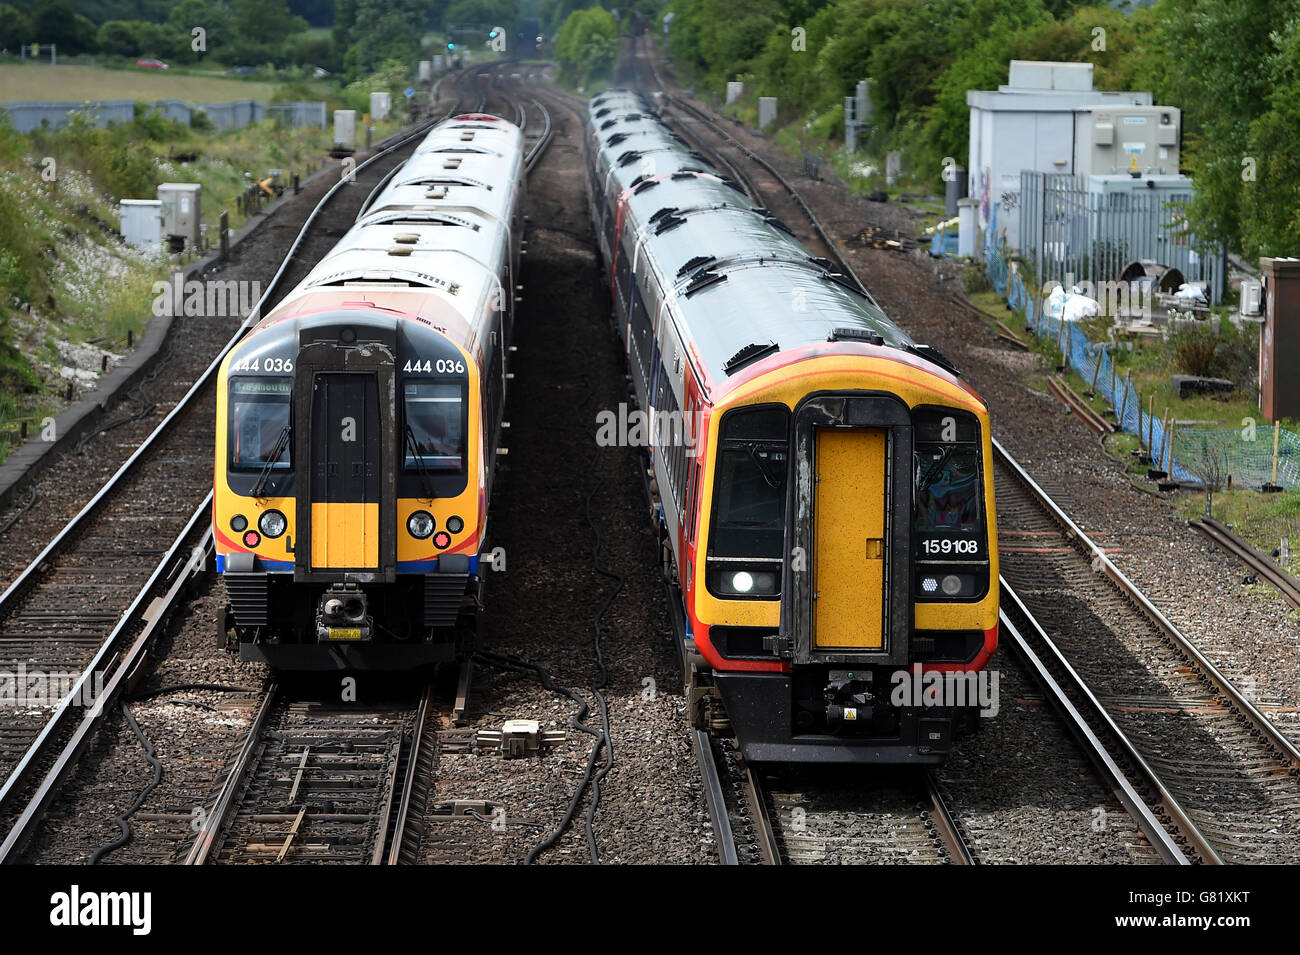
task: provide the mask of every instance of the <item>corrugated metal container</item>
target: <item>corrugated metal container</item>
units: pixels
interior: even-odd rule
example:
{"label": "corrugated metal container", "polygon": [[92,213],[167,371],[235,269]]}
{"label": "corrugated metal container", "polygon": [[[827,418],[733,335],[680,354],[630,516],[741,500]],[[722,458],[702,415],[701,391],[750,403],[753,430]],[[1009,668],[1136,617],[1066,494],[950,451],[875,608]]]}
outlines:
{"label": "corrugated metal container", "polygon": [[201,202],[201,185],[188,183],[164,183],[159,185],[157,193],[161,206],[163,233],[175,252],[181,247],[200,248]]}
{"label": "corrugated metal container", "polygon": [[355,148],[356,142],[356,110],[334,110],[334,141],[337,146],[350,149]]}
{"label": "corrugated metal container", "polygon": [[125,199],[120,201],[121,211],[121,232],[125,241],[132,246],[154,254],[160,251],[162,239],[162,213],[160,200]]}

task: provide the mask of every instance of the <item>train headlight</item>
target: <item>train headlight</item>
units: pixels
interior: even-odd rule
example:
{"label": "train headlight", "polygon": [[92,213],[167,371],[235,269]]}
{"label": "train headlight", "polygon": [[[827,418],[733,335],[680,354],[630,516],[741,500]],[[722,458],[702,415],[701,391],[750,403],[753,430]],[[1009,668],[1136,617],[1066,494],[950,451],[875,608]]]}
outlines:
{"label": "train headlight", "polygon": [[431,536],[435,530],[436,522],[430,513],[421,510],[411,514],[407,522],[407,527],[410,534],[415,538],[423,540]]}
{"label": "train headlight", "polygon": [[987,572],[979,568],[938,568],[930,567],[917,574],[915,581],[917,598],[924,600],[965,600],[977,598],[987,592]]}
{"label": "train headlight", "polygon": [[264,512],[258,520],[258,526],[261,532],[265,537],[273,539],[282,536],[287,528],[287,520],[281,511],[272,509]]}
{"label": "train headlight", "polygon": [[780,574],[774,570],[767,570],[756,567],[741,569],[726,569],[710,568],[709,580],[710,588],[715,595],[722,597],[774,597],[780,594]]}

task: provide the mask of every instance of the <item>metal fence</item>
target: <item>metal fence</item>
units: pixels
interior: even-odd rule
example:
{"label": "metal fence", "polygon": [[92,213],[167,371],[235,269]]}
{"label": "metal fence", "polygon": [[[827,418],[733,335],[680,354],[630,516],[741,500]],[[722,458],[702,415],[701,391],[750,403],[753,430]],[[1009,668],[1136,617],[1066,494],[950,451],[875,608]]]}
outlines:
{"label": "metal fence", "polygon": [[[203,112],[218,130],[240,128],[266,120],[276,121],[289,126],[313,126],[324,128],[328,122],[325,102],[300,101],[266,104],[253,100],[238,100],[222,103],[204,103],[192,104],[172,99],[149,104],[169,120],[188,125],[196,112]],[[74,114],[83,113],[97,126],[131,121],[134,116],[135,100],[110,100],[87,102],[16,102],[0,104],[16,130],[25,133],[47,126],[53,130],[67,126]]]}
{"label": "metal fence", "polygon": [[1177,268],[1189,282],[1206,282],[1211,303],[1221,302],[1225,285],[1221,250],[1198,241],[1188,230],[1183,207],[1192,197],[1191,193],[1124,192],[1104,194],[1091,192],[1085,179],[1066,174],[1051,174],[1026,170],[1021,172],[1021,190],[1018,202],[1020,252],[1031,264],[1042,283],[1088,281],[1094,284],[1117,281],[1127,265],[1141,259]]}
{"label": "metal fence", "polygon": [[990,283],[1012,308],[1023,313],[1030,331],[1059,345],[1066,363],[1113,406],[1118,429],[1137,436],[1159,468],[1168,471],[1175,481],[1201,485],[1208,470],[1216,470],[1218,479],[1225,483],[1230,475],[1233,486],[1257,488],[1269,482],[1285,488],[1300,488],[1300,435],[1283,428],[1247,420],[1237,427],[1185,426],[1173,421],[1168,429],[1163,420],[1152,416],[1129,377],[1120,375],[1111,357],[1112,343],[1092,343],[1078,326],[1049,315],[1042,300],[1031,293],[1017,270],[1009,265],[996,239],[997,209],[995,205],[981,251]]}

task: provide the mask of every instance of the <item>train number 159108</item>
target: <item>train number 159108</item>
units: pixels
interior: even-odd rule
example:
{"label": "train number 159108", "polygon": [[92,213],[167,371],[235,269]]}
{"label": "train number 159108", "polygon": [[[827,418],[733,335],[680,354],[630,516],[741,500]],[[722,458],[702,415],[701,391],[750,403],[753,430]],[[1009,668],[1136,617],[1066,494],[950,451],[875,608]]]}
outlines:
{"label": "train number 159108", "polygon": [[926,555],[975,555],[979,553],[979,541],[974,539],[930,538],[922,541],[922,549]]}

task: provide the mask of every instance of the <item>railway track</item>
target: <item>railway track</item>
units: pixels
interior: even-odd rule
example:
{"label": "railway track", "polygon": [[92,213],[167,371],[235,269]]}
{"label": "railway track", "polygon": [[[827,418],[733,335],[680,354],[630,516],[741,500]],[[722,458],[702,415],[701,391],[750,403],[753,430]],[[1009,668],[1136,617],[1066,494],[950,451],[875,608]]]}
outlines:
{"label": "railway track", "polygon": [[[1300,842],[1300,754],[1287,731],[1263,714],[1247,692],[1226,677],[1114,563],[1103,548],[1077,526],[1054,499],[996,442],[1000,557],[1005,590],[1003,628],[1019,642],[1021,635],[1056,675],[1096,736],[1110,740],[1115,761],[1127,763],[1145,805],[1164,820],[1175,839],[1160,852],[1167,861],[1181,861],[1171,851],[1175,842],[1187,861],[1261,863],[1294,860]],[[1150,839],[1160,838],[1142,826]]]}
{"label": "railway track", "polygon": [[197,835],[184,856],[184,864],[395,864],[415,860],[424,816],[436,773],[438,725],[452,721],[452,708],[438,703],[432,681],[419,692],[418,703],[406,698],[376,705],[322,701],[321,694],[291,695],[274,683],[268,689]]}
{"label": "railway track", "polygon": [[[177,856],[175,847],[190,845],[189,818],[166,812],[141,815],[138,820],[149,834],[141,848],[147,857],[229,862],[356,861],[411,862],[420,859],[420,840],[431,818],[452,817],[475,806],[432,807],[432,815],[425,811],[439,748],[466,748],[473,739],[469,731],[431,729],[445,722],[459,726],[466,706],[470,668],[466,662],[457,685],[455,702],[446,713],[433,709],[429,692],[422,696],[420,705],[397,703],[377,709],[287,697],[281,688],[272,687],[249,713],[251,728],[238,752],[231,756],[224,784],[211,802],[199,797],[202,832],[189,849]],[[527,156],[530,165],[539,159],[549,142],[550,122],[545,108],[539,104],[541,130]],[[289,788],[282,786],[284,760],[298,758]],[[358,212],[359,216],[399,164],[371,191]],[[485,109],[491,83],[480,94],[478,108]],[[209,511],[210,497],[198,510]],[[425,129],[417,129],[411,138],[422,136]],[[325,701],[338,690],[324,693]],[[276,838],[274,853],[267,849]]]}
{"label": "railway track", "polygon": [[1189,521],[1189,526],[1203,534],[1229,553],[1236,557],[1259,577],[1276,587],[1283,598],[1295,608],[1300,608],[1300,582],[1220,522],[1211,517]]}
{"label": "railway track", "polygon": [[[0,733],[0,826],[0,862],[10,859],[30,837],[33,825],[98,724],[136,672],[168,613],[178,605],[189,583],[205,567],[211,551],[211,529],[204,527],[211,503],[210,466],[216,370],[225,354],[304,267],[295,257],[311,254],[310,236],[318,216],[344,192],[348,179],[341,176],[307,219],[278,272],[249,317],[184,396],[79,513],[69,520],[0,596],[0,670],[33,677],[38,668],[48,692],[6,710]],[[435,119],[381,142],[374,154],[354,167],[357,181],[376,175],[379,167],[423,136]]]}

